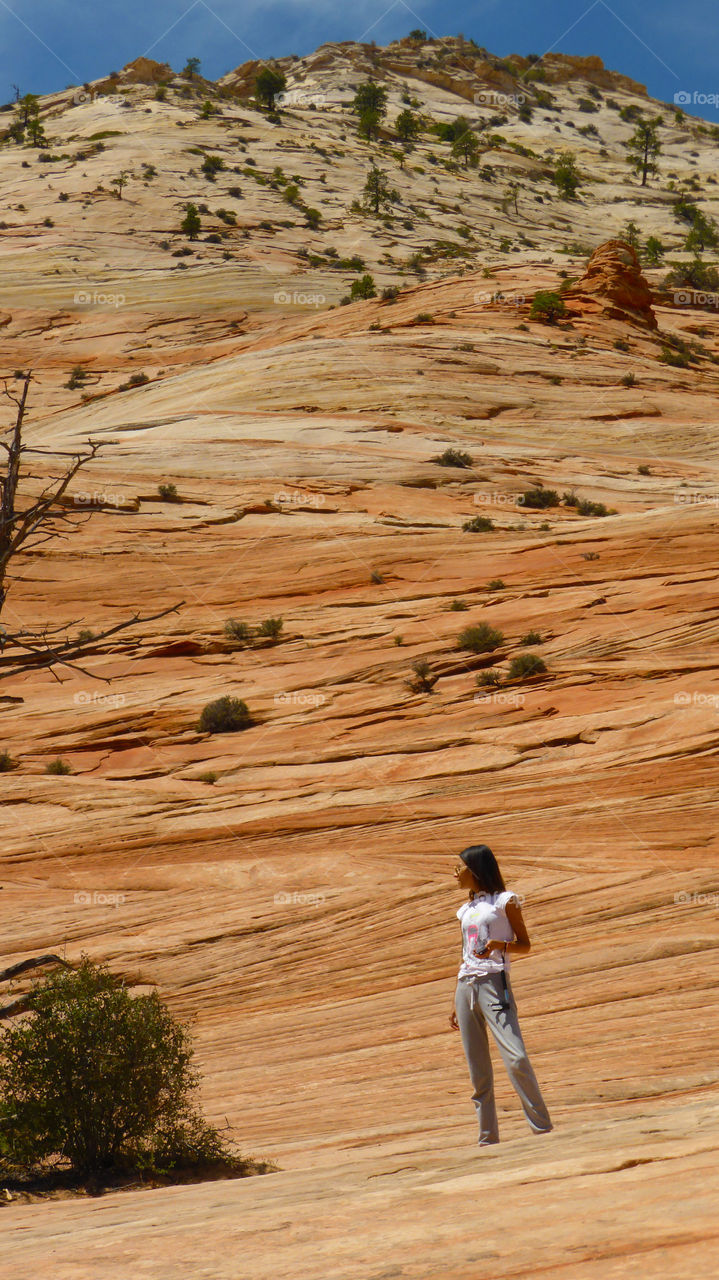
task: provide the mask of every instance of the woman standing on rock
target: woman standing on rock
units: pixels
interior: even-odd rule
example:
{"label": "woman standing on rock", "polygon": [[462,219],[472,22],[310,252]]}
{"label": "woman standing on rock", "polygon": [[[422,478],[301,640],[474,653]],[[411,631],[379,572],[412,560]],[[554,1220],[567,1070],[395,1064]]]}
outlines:
{"label": "woman standing on rock", "polygon": [[530,952],[530,943],[517,895],[506,889],[496,860],[488,845],[469,846],[460,853],[461,862],[454,871],[458,886],[469,891],[468,899],[457,911],[463,938],[463,961],[459,971],[450,1025],[460,1031],[474,1092],[472,1096],[479,1122],[479,1146],[499,1143],[499,1137],[487,1027],[491,1029],[512,1083],[519,1096],[530,1127],[536,1133],[549,1132],[553,1127],[522,1039],[515,1002],[509,981],[510,953],[522,957]]}

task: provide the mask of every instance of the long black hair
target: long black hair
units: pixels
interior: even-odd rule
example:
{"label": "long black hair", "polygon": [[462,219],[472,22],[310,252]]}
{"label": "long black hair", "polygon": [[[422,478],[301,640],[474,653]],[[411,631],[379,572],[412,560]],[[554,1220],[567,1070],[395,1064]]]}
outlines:
{"label": "long black hair", "polygon": [[491,849],[485,845],[475,845],[468,847],[461,852],[459,856],[474,876],[480,886],[480,891],[489,894],[494,894],[504,891],[506,887],[495,857]]}

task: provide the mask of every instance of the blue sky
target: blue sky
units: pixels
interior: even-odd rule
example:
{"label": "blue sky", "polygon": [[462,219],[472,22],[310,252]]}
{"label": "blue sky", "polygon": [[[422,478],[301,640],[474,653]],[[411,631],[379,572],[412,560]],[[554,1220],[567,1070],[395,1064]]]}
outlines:
{"label": "blue sky", "polygon": [[[24,92],[47,92],[104,75],[143,53],[180,69],[188,56],[200,56],[203,73],[213,79],[250,58],[306,54],[325,41],[355,39],[383,44],[419,26],[438,36],[461,33],[499,55],[555,50],[576,55],[599,54],[608,66],[645,83],[652,95],[671,102],[678,91],[719,94],[719,69],[716,56],[717,0],[567,0],[480,0],[450,4],[429,0],[354,0],[348,5],[339,0],[149,0],[0,0],[0,103],[12,100],[14,83]],[[705,104],[687,107],[692,113],[719,121],[718,108]]]}

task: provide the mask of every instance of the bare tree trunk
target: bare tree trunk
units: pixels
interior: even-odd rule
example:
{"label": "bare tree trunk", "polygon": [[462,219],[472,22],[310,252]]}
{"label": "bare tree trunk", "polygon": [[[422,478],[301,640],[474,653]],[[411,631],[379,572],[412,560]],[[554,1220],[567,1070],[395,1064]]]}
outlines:
{"label": "bare tree trunk", "polygon": [[[14,557],[60,535],[65,527],[75,528],[82,521],[72,520],[60,503],[72,479],[81,468],[96,457],[103,442],[87,440],[88,452],[71,455],[72,460],[62,475],[46,484],[40,495],[24,509],[18,509],[18,493],[23,455],[30,453],[41,454],[47,451],[23,445],[22,434],[32,370],[24,376],[23,388],[19,396],[10,391],[5,379],[4,394],[17,408],[15,423],[8,431],[9,439],[0,440],[0,446],[6,453],[5,473],[0,475],[0,615],[5,605],[10,583],[8,571]],[[0,659],[0,680],[24,671],[28,664],[52,669],[58,664],[89,674],[72,660],[88,647],[88,641],[72,640],[65,634],[56,639],[50,638],[58,633],[46,626],[35,631],[11,632],[0,625],[0,655],[8,645],[18,646],[23,652],[13,657],[9,666]],[[94,635],[92,644],[141,622],[155,620],[179,609],[184,602],[144,617],[137,614]]]}

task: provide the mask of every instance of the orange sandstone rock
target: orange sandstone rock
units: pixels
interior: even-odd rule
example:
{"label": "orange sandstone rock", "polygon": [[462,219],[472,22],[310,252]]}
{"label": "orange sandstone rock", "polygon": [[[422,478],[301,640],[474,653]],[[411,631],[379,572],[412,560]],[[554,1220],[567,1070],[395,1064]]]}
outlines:
{"label": "orange sandstone rock", "polygon": [[626,242],[616,239],[601,244],[591,256],[584,276],[563,295],[568,311],[578,314],[598,313],[644,327],[657,329],[657,321],[652,308],[652,292],[642,273],[638,257],[633,247]]}

